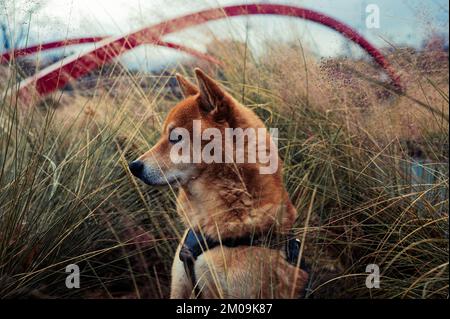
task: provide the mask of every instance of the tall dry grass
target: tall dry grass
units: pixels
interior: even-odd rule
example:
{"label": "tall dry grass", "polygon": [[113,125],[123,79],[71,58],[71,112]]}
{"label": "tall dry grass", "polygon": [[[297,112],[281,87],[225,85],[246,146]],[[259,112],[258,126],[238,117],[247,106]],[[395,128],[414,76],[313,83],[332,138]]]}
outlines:
{"label": "tall dry grass", "polygon": [[[292,200],[300,213],[295,230],[305,243],[305,257],[312,271],[307,296],[311,298],[446,298],[448,293],[448,63],[427,69],[422,66],[428,58],[398,48],[390,57],[402,74],[407,91],[400,95],[386,89],[379,82],[379,71],[370,62],[345,59],[319,61],[297,44],[268,43],[263,57],[255,57],[240,43],[215,42],[210,51],[225,63],[222,69],[206,66],[237,99],[257,112],[269,127],[277,127],[280,133],[279,150],[284,162],[285,181]],[[112,73],[106,71],[93,78],[94,84],[79,83],[73,85],[72,91],[59,92],[35,105],[23,105],[13,99],[18,69],[12,64],[1,80],[2,94],[0,112],[0,293],[3,298],[22,297],[107,297],[159,298],[168,296],[170,267],[176,246],[183,228],[176,214],[174,191],[149,188],[133,178],[127,168],[127,163],[149,148],[158,137],[160,125],[169,109],[180,97],[173,84],[174,68],[190,76],[192,65],[187,63],[158,74],[133,73],[119,67]],[[82,270],[81,288],[69,290],[65,285],[65,267],[73,262]],[[369,289],[365,286],[367,264],[378,264],[381,272],[381,288]]]}

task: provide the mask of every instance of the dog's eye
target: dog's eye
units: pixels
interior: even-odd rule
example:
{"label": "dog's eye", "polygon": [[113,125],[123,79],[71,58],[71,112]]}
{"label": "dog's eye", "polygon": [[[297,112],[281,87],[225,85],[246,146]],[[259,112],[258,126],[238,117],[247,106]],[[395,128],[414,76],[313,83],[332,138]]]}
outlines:
{"label": "dog's eye", "polygon": [[178,133],[177,133],[172,130],[169,135],[169,142],[173,144],[175,144],[181,141],[182,139],[182,135]]}

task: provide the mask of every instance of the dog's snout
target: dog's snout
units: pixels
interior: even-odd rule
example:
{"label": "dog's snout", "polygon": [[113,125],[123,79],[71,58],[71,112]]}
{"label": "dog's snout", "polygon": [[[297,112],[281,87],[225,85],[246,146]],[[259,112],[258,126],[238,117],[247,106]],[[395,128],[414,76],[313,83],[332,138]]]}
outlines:
{"label": "dog's snout", "polygon": [[143,171],[144,165],[144,163],[143,162],[139,160],[135,160],[129,164],[129,168],[132,174],[137,177],[140,177]]}

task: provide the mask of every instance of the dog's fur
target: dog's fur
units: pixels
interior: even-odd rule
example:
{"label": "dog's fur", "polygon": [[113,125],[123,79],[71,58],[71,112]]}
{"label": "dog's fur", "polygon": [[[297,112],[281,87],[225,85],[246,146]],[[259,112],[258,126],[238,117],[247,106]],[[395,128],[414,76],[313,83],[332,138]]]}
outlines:
{"label": "dog's fur", "polygon": [[[202,130],[209,128],[218,128],[224,137],[224,128],[265,128],[264,124],[253,111],[240,104],[215,81],[199,69],[195,69],[198,87],[177,73],[177,78],[185,99],[178,103],[170,112],[165,121],[160,139],[156,145],[137,160],[144,163],[143,171],[136,175],[149,185],[179,185],[177,208],[187,227],[192,228],[213,239],[220,240],[273,232],[280,234],[287,233],[293,225],[297,212],[291,203],[282,181],[282,161],[278,158],[278,168],[274,174],[259,174],[259,163],[247,163],[209,164],[203,163],[173,164],[169,156],[171,145],[169,138],[170,130],[175,127],[182,127],[188,129],[192,137],[193,120],[201,120]],[[195,263],[195,273],[202,298],[287,298],[298,297],[305,286],[308,276],[306,272],[287,262],[283,250],[271,249],[260,246],[240,246],[232,248],[220,246],[200,254]],[[193,287],[178,256],[180,248],[179,246],[173,261],[172,274],[171,298],[187,298],[193,296]],[[266,139],[272,138],[267,134]]]}

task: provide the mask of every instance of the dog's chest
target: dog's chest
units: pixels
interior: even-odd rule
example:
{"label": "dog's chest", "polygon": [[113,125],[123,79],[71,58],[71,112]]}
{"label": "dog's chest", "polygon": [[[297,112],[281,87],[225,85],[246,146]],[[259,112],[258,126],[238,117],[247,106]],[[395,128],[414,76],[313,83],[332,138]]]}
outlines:
{"label": "dog's chest", "polygon": [[187,220],[187,225],[191,225],[196,226],[202,223],[206,218],[212,217],[214,211],[220,210],[223,204],[217,196],[214,185],[210,185],[209,189],[204,188],[202,185],[197,185],[187,190],[181,189],[177,199],[177,210],[180,216]]}
{"label": "dog's chest", "polygon": [[209,218],[216,216],[222,213],[233,214],[239,215],[251,209],[253,204],[251,196],[242,185],[235,183],[211,183],[200,181],[192,184],[188,190],[181,190],[178,197],[178,206],[179,212],[185,214],[195,220],[189,220],[192,222],[198,219]]}

